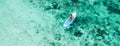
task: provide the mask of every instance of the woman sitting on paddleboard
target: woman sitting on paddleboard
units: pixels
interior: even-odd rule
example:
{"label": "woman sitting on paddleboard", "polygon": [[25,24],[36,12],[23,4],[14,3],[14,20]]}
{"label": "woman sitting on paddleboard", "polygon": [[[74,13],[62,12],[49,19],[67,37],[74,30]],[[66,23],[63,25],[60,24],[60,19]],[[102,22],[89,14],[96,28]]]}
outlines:
{"label": "woman sitting on paddleboard", "polygon": [[72,13],[64,23],[63,27],[64,25],[64,27],[68,27],[74,20],[76,17],[76,13]]}

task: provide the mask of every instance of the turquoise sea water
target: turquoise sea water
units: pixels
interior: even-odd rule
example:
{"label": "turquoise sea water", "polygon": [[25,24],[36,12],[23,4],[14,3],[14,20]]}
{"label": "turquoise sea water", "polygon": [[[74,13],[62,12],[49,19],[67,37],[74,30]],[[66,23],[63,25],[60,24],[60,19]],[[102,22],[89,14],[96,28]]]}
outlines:
{"label": "turquoise sea water", "polygon": [[[120,46],[120,8],[120,0],[0,0],[0,46]],[[74,21],[70,26],[69,28],[62,27],[65,21],[73,11],[76,11],[77,13],[76,19]]]}

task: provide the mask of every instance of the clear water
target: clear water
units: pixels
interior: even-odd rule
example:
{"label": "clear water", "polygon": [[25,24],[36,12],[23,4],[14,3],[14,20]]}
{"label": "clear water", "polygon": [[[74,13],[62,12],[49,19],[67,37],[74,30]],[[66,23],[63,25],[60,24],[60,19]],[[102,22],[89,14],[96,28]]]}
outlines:
{"label": "clear water", "polygon": [[[0,46],[120,46],[120,8],[120,0],[82,0],[0,0]],[[73,11],[76,11],[77,13],[77,17],[73,23],[71,24],[69,28],[64,28],[63,25],[65,21],[68,17]]]}

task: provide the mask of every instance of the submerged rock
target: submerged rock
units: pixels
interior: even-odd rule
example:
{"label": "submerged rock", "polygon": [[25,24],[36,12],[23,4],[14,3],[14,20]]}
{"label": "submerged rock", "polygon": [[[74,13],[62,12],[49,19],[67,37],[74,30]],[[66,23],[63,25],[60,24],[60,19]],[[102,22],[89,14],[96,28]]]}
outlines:
{"label": "submerged rock", "polygon": [[52,4],[52,8],[55,9],[59,9],[61,7],[57,4],[59,3],[53,2]]}
{"label": "submerged rock", "polygon": [[74,32],[74,36],[80,37],[83,33],[79,31],[75,31],[77,32]]}
{"label": "submerged rock", "polygon": [[75,3],[79,1],[80,0],[70,0],[74,3]]}

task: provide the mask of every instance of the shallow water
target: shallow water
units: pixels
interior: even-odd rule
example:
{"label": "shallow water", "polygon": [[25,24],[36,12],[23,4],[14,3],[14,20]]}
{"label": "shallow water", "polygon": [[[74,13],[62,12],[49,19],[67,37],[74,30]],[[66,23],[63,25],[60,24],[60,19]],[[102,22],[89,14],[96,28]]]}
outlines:
{"label": "shallow water", "polygon": [[[0,0],[0,37],[0,46],[120,46],[120,8],[120,1],[118,0],[110,1],[112,0],[106,0],[108,1],[102,0],[99,1],[95,0],[85,0],[87,1],[81,0],[43,0],[4,0]],[[74,12],[75,11],[77,12],[77,16],[73,23],[71,24],[69,28],[62,27],[65,21],[72,12]]]}

